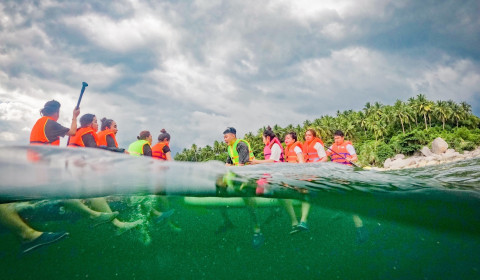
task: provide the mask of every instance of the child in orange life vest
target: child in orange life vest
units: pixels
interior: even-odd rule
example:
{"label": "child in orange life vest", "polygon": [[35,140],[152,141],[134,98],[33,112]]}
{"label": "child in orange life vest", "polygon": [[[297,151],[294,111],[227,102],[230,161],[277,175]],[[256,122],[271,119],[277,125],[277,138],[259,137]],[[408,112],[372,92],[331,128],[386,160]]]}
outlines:
{"label": "child in orange life vest", "polygon": [[[65,201],[64,204],[76,210],[78,210],[84,213],[96,221],[95,225],[107,222],[112,222],[113,225],[117,227],[117,234],[120,234],[139,225],[141,222],[140,220],[132,222],[124,222],[120,221],[116,218],[119,214],[117,211],[113,212],[109,206],[105,198],[102,197],[98,198],[91,198],[86,200],[90,203],[91,209],[84,204],[80,199],[73,199]],[[75,135],[69,139],[68,147],[85,147],[98,148],[98,138],[96,133],[98,129],[98,124],[96,116],[92,114],[85,114],[80,119],[80,127]]]}
{"label": "child in orange life vest", "polygon": [[[297,136],[295,132],[289,132],[285,137],[285,141],[286,147],[285,151],[286,161],[292,163],[304,163],[303,150],[303,146],[301,142],[297,141]],[[291,218],[292,224],[292,229],[289,234],[292,234],[308,230],[307,221],[308,216],[310,209],[310,205],[308,202],[302,201],[302,211],[300,223],[298,221],[292,204],[290,200],[285,204],[288,212]]]}

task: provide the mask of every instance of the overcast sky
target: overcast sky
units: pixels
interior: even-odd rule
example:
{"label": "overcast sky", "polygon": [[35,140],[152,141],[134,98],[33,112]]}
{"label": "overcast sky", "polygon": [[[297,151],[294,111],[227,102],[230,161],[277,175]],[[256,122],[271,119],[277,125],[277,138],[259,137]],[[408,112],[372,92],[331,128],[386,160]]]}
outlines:
{"label": "overcast sky", "polygon": [[123,148],[135,140],[141,130],[150,130],[155,139],[163,127],[172,135],[171,143],[177,150],[190,147],[192,143],[203,146],[223,139],[222,131],[228,126],[235,126],[239,136],[267,125],[301,124],[327,114],[334,115],[337,110],[361,110],[367,101],[393,105],[396,99],[405,100],[422,92],[431,100],[465,101],[471,104],[476,115],[480,115],[480,7],[479,1],[360,0],[228,1],[38,1],[2,0],[0,4],[0,145],[28,144],[30,131],[46,101],[54,99],[62,103],[60,123],[68,128],[83,80],[89,84],[81,105],[81,114],[93,112],[98,118],[107,117],[116,120],[119,126],[118,141]]}

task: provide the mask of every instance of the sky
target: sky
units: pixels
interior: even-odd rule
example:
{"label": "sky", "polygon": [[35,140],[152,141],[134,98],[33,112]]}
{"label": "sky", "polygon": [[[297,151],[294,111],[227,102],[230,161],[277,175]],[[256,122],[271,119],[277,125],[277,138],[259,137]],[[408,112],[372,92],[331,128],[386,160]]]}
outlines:
{"label": "sky", "polygon": [[451,100],[470,103],[475,115],[480,116],[480,5],[478,1],[358,0],[314,0],[164,1],[122,0],[118,1],[40,1],[2,0],[0,4],[0,145],[28,145],[30,131],[46,101],[54,99],[62,104],[59,123],[69,128],[83,81],[89,84],[82,99],[81,114],[92,113],[99,119],[105,117],[116,120],[119,128],[117,139],[120,146],[127,147],[142,130],[150,130],[155,140],[163,127],[170,133],[172,150],[179,151],[192,145],[204,146],[223,139],[222,133],[228,125],[235,127],[239,137],[268,125],[295,125],[327,115],[335,116],[338,110],[361,110],[368,101],[392,105],[398,99],[405,101],[421,93],[431,100]]}

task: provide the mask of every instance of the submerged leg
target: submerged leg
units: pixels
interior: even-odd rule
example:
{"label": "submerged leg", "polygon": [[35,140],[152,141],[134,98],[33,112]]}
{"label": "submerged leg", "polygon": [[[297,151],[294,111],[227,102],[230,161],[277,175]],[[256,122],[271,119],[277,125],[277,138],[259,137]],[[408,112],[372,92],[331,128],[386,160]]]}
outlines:
{"label": "submerged leg", "polygon": [[[107,213],[114,213],[111,209],[108,203],[105,198],[101,197],[99,198],[95,198],[89,199],[90,205],[92,209],[100,212]],[[113,225],[119,228],[123,229],[122,233],[137,226],[142,222],[139,220],[132,222],[123,222],[119,220],[116,217],[111,221]],[[117,213],[119,212],[114,212]]]}
{"label": "submerged leg", "polygon": [[285,208],[291,220],[291,224],[293,228],[294,227],[298,225],[298,221],[296,216],[295,211],[293,207],[292,202],[290,199],[283,199],[279,200],[281,201]]}
{"label": "submerged leg", "polygon": [[120,213],[116,212],[101,212],[93,210],[88,207],[78,199],[68,199],[70,200],[65,200],[61,202],[67,207],[73,210],[77,211],[86,216],[94,220],[94,224],[90,226],[94,227],[103,223],[111,222]]}

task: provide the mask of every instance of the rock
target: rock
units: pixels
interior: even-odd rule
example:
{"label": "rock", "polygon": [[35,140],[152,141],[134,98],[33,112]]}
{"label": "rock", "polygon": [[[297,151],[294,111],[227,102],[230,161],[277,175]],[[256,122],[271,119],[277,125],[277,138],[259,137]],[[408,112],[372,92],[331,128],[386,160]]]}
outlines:
{"label": "rock", "polygon": [[446,160],[453,159],[460,156],[461,155],[457,152],[447,152],[442,155],[442,160]]}
{"label": "rock", "polygon": [[418,163],[418,167],[422,167],[426,166],[427,162],[428,161],[423,160]]}
{"label": "rock", "polygon": [[428,157],[432,155],[433,154],[430,149],[426,146],[425,146],[419,151],[426,157]]}
{"label": "rock", "polygon": [[428,161],[426,164],[426,166],[429,166],[438,164],[438,162],[436,161]]}
{"label": "rock", "polygon": [[405,157],[405,155],[401,154],[397,154],[396,156],[395,154],[394,160],[404,159]]}
{"label": "rock", "polygon": [[445,152],[445,154],[451,154],[457,152],[453,149],[447,149]]}
{"label": "rock", "polygon": [[389,158],[385,160],[384,164],[384,168],[390,168],[392,163],[392,160]]}
{"label": "rock", "polygon": [[446,143],[446,141],[439,137],[437,137],[432,143],[432,152],[435,154],[439,154],[437,155],[444,153],[448,148],[448,143]]}

